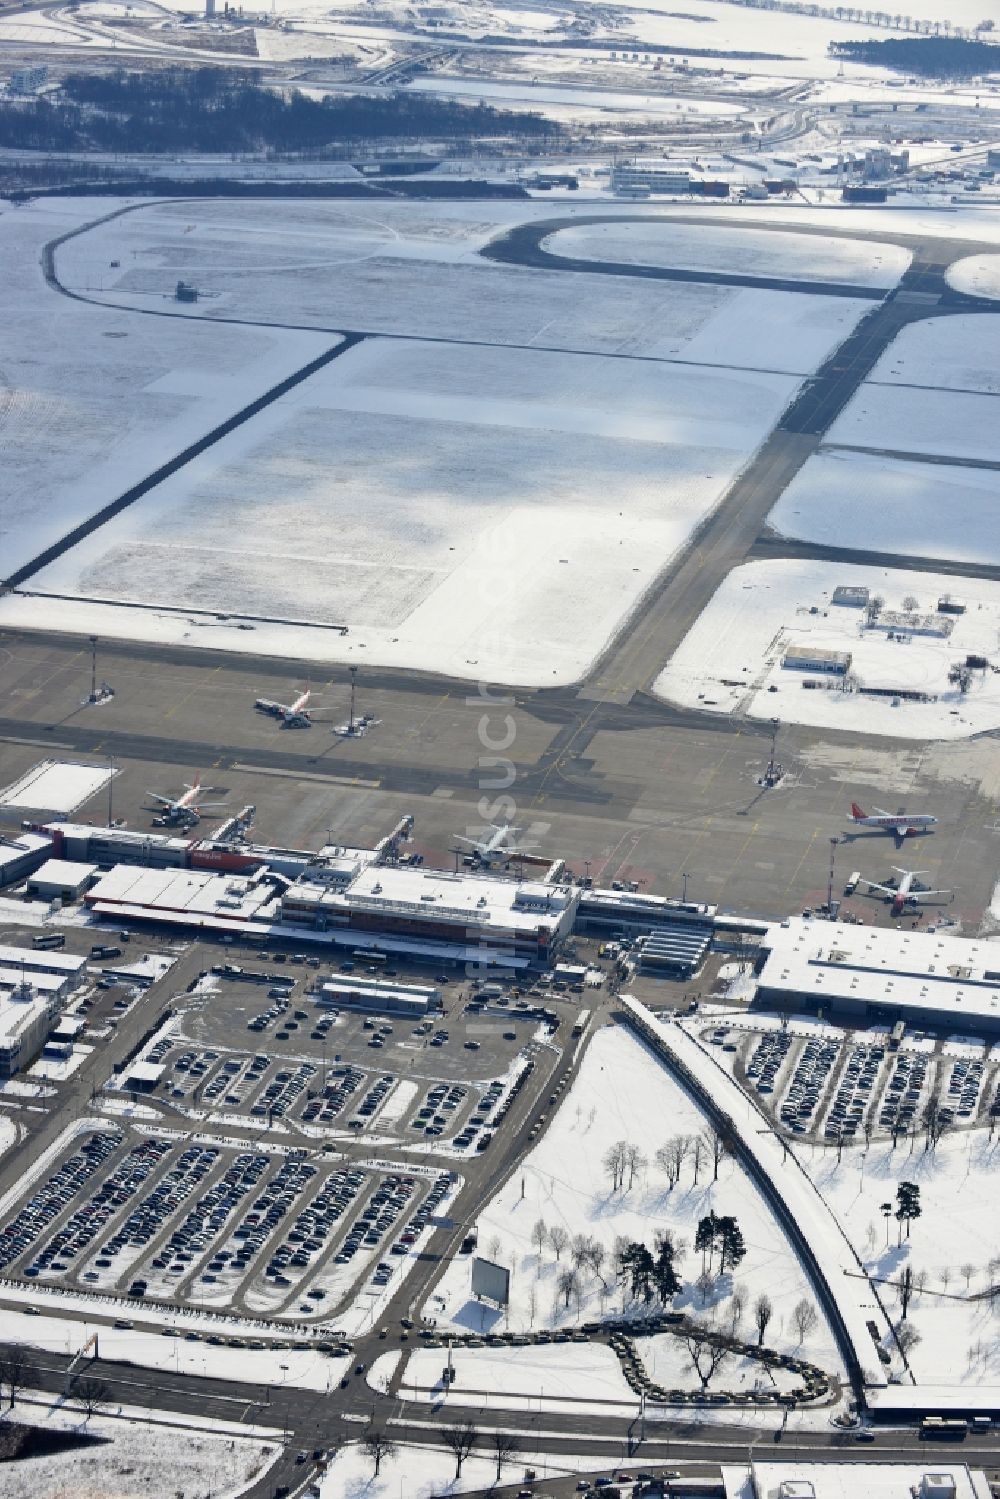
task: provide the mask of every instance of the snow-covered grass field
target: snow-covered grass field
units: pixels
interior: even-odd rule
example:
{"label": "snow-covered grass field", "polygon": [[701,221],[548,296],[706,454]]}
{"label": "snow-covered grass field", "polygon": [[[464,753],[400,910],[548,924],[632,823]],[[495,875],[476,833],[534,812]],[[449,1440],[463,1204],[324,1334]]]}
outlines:
{"label": "snow-covered grass field", "polygon": [[[1000,1142],[983,1129],[970,1129],[945,1137],[934,1150],[925,1151],[923,1139],[893,1149],[888,1142],[846,1151],[839,1166],[834,1151],[796,1147],[799,1158],[836,1214],[871,1275],[897,1283],[908,1265],[919,1286],[910,1306],[908,1320],[921,1337],[907,1356],[918,1384],[1000,1384],[1000,1307],[981,1294],[997,1282],[1000,1259],[996,1236],[996,1183],[1000,1162]],[[880,1204],[894,1202],[900,1180],[919,1185],[922,1213],[899,1244],[897,1222],[890,1222],[888,1236]],[[883,1289],[883,1299],[895,1323],[901,1315],[898,1292],[892,1284]]]}
{"label": "snow-covered grass field", "polygon": [[[163,310],[178,278],[197,284],[201,298],[186,321],[91,311],[172,338],[216,338],[204,325],[216,315],[385,333],[368,339],[224,440],[33,579],[31,588],[67,599],[9,597],[0,608],[4,620],[101,634],[333,660],[358,660],[552,686],[578,679],[765,437],[799,386],[871,304],[858,300],[526,270],[487,262],[476,251],[504,227],[552,211],[547,205],[284,203],[151,204],[72,239],[58,252],[59,271],[75,289],[144,310]],[[220,378],[195,366],[163,373],[154,388],[198,408]],[[775,241],[781,265],[812,275],[819,238],[784,231]],[[860,282],[883,275],[885,250],[845,244],[837,253]],[[739,232],[705,228],[698,243],[721,263],[738,252]],[[257,616],[253,631],[214,615]],[[766,253],[759,228],[750,253]],[[347,623],[347,638],[322,627]]]}
{"label": "snow-covered grass field", "polygon": [[143,318],[66,299],[45,285],[38,260],[43,243],[118,206],[113,200],[98,204],[50,200],[15,209],[0,204],[0,259],[4,267],[4,334],[0,362],[0,577],[4,577],[245,404],[337,342],[335,335],[233,327],[205,327],[201,322]]}
{"label": "snow-covered grass field", "polygon": [[1000,461],[997,415],[1000,390],[1000,318],[981,314],[928,320],[904,329],[876,365],[874,370],[827,433],[826,443],[987,461]]}
{"label": "snow-covered grass field", "polygon": [[946,276],[947,283],[957,291],[996,300],[1000,298],[1000,255],[981,255],[959,260],[949,267]]}
{"label": "snow-covered grass field", "polygon": [[[1000,722],[1000,685],[993,671],[975,672],[966,696],[947,680],[950,667],[970,653],[993,657],[1000,623],[1000,584],[972,579],[812,561],[785,560],[751,563],[735,569],[722,584],[655,683],[657,695],[684,706],[714,712],[733,713],[904,738],[957,739],[996,728]],[[949,638],[914,635],[905,640],[889,640],[887,629],[864,629],[864,610],[831,605],[830,598],[837,585],[863,585],[884,599],[887,611],[901,611],[907,598],[915,598],[919,614],[934,614],[938,600],[948,595],[965,603],[966,613],[952,616],[954,627]],[[935,701],[909,701],[842,690],[843,677],[825,676],[815,670],[782,668],[785,651],[792,646],[852,653],[851,671],[859,686],[928,693]],[[803,690],[803,681],[822,681],[814,690]]]}
{"label": "snow-covered grass field", "polygon": [[[620,1235],[652,1245],[656,1231],[670,1230],[686,1249],[678,1264],[684,1286],[673,1302],[675,1309],[731,1325],[733,1283],[746,1289],[746,1310],[741,1325],[751,1337],[750,1306],[765,1291],[776,1308],[767,1342],[788,1352],[799,1347],[791,1312],[799,1299],[813,1300],[804,1272],[756,1189],[733,1160],[724,1157],[715,1183],[710,1159],[695,1186],[691,1160],[674,1190],[653,1162],[654,1152],[672,1136],[699,1134],[707,1125],[697,1106],[631,1032],[610,1026],[593,1036],[578,1076],[543,1138],[478,1218],[479,1252],[507,1266],[511,1273],[511,1303],[506,1321],[511,1330],[567,1326],[622,1310],[622,1294],[610,1265],[613,1244]],[[425,1313],[466,1332],[488,1331],[503,1319],[471,1295],[469,1259],[454,1259],[425,1305]],[[691,1248],[697,1223],[709,1211],[736,1216],[747,1242],[747,1256],[737,1271],[700,1288],[701,1256]],[[547,1245],[539,1255],[531,1234],[537,1221],[597,1239],[607,1252],[603,1277],[585,1270],[567,1308],[558,1288],[559,1273],[568,1265],[565,1249],[559,1261]],[[608,1148],[620,1139],[636,1143],[650,1160],[628,1189],[613,1192],[602,1162]],[[840,1366],[829,1330],[821,1319],[802,1347],[804,1354],[832,1371]],[[585,1371],[576,1382],[575,1393],[586,1399],[590,1387]],[[512,1355],[510,1379],[518,1377]],[[689,1370],[687,1384],[698,1386]]]}
{"label": "snow-covered grass field", "polygon": [[1000,474],[995,470],[900,460],[842,450],[824,450],[809,459],[793,479],[766,521],[778,535],[829,545],[963,562],[1000,564]]}
{"label": "snow-covered grass field", "polygon": [[[316,631],[318,651],[328,658],[365,660],[508,681],[554,683],[578,678],[646,587],[718,498],[779,415],[795,386],[789,377],[535,351],[372,340],[343,356],[35,577],[33,589],[96,599],[350,625],[348,637]],[[159,616],[119,610],[116,632],[144,636],[159,629]],[[235,636],[244,649],[263,649],[265,627]],[[202,635],[218,645],[217,630]]]}
{"label": "snow-covered grass field", "polygon": [[806,237],[795,233],[748,229],[737,224],[728,229],[672,222],[668,216],[658,221],[591,224],[557,231],[542,241],[542,248],[554,254],[580,259],[794,279],[833,282],[861,287],[889,288],[895,285],[910,263],[910,253],[896,246],[827,236]]}
{"label": "snow-covered grass field", "polygon": [[3,1464],[1,1485],[4,1499],[149,1499],[150,1495],[216,1496],[220,1499],[234,1499],[273,1463],[280,1448],[231,1427],[224,1432],[186,1428],[181,1417],[162,1425],[135,1412],[115,1416],[116,1401],[108,1400],[100,1412],[89,1417],[77,1403],[49,1402],[43,1397],[30,1397],[5,1410],[2,1418],[49,1431],[79,1433],[102,1438],[98,1444]]}

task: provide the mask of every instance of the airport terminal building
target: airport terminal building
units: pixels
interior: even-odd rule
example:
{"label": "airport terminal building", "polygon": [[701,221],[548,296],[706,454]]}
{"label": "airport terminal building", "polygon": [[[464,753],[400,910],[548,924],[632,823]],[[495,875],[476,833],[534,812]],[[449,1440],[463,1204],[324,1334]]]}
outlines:
{"label": "airport terminal building", "polygon": [[771,1008],[821,1014],[825,1019],[853,1023],[943,1027],[978,1035],[1000,1031],[1000,951],[993,945],[937,932],[875,928],[861,925],[796,918],[771,926],[764,938],[756,1001]]}

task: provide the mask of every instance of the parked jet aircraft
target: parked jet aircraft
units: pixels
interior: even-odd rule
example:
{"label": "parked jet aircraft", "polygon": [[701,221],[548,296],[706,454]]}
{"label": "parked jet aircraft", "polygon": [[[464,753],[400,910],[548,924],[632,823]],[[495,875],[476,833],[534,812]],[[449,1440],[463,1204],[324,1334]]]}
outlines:
{"label": "parked jet aircraft", "polygon": [[455,835],[458,842],[467,845],[472,851],[472,856],[475,861],[490,868],[495,864],[507,864],[513,856],[528,850],[517,845],[508,843],[508,838],[519,831],[518,827],[506,824],[500,825],[490,824],[488,838],[481,840],[472,839],[461,835]]}
{"label": "parked jet aircraft", "polygon": [[186,789],[179,798],[171,798],[152,791],[146,791],[164,809],[159,815],[157,821],[160,825],[197,824],[206,810],[225,806],[224,802],[199,802],[201,783],[199,775],[194,784],[185,783]]}
{"label": "parked jet aircraft", "polygon": [[915,877],[927,871],[912,871],[893,866],[900,879],[897,885],[885,885],[865,879],[863,882],[869,890],[881,893],[891,902],[893,915],[902,916],[908,904],[917,904],[922,901],[936,897],[950,896],[952,892],[948,890],[931,890],[918,885]]}
{"label": "parked jet aircraft", "polygon": [[894,814],[875,807],[873,815],[866,814],[856,802],[851,806],[851,813],[848,820],[853,824],[891,832],[899,839],[920,832],[937,823],[937,818],[925,813],[906,814],[903,810]]}
{"label": "parked jet aircraft", "polygon": [[254,707],[257,711],[280,720],[282,728],[309,728],[315,720],[315,710],[309,710],[308,706],[311,696],[311,689],[307,689],[288,704],[264,698],[255,699]]}

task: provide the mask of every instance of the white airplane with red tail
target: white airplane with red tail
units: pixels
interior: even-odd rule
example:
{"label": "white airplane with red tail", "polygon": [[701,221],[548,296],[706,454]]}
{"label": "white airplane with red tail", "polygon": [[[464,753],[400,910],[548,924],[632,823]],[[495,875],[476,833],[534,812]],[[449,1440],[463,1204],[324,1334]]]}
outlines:
{"label": "white airplane with red tail", "polygon": [[159,825],[197,824],[205,811],[224,806],[225,802],[200,802],[201,780],[200,773],[193,784],[185,783],[186,790],[178,798],[171,798],[152,791],[146,793],[163,808],[157,819]]}
{"label": "white airplane with red tail", "polygon": [[280,720],[281,728],[293,728],[310,727],[315,719],[315,709],[308,708],[311,696],[311,688],[307,688],[291,702],[287,704],[264,698],[258,698],[254,704],[255,710]]}
{"label": "white airplane with red tail", "polygon": [[894,871],[901,876],[897,885],[885,885],[865,879],[863,882],[869,890],[883,894],[891,903],[893,915],[902,916],[908,904],[917,904],[922,901],[937,897],[951,896],[953,892],[946,890],[933,890],[917,885],[917,876],[927,871],[912,871],[893,866]]}
{"label": "white airplane with red tail", "polygon": [[937,824],[938,819],[930,814],[922,813],[908,814],[901,810],[894,814],[875,807],[873,814],[866,814],[856,802],[851,805],[851,812],[848,820],[856,826],[868,827],[893,833],[899,839],[917,833]]}

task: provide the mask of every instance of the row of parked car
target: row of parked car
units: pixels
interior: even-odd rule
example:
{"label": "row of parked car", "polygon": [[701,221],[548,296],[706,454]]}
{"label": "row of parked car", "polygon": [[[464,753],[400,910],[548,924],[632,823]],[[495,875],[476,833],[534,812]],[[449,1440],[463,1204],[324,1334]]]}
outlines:
{"label": "row of parked car", "polygon": [[89,1182],[123,1141],[121,1135],[110,1131],[98,1131],[89,1136],[43,1184],[34,1189],[30,1198],[0,1233],[0,1268],[5,1268],[26,1253],[53,1221]]}
{"label": "row of parked car", "polygon": [[[246,1196],[254,1189],[267,1168],[267,1158],[255,1152],[240,1152],[218,1180],[211,1184],[174,1228],[151,1262],[151,1267],[169,1279],[182,1279],[192,1272],[196,1264],[224,1230]],[[209,1266],[203,1277],[211,1280],[222,1266]],[[145,1283],[139,1282],[143,1289],[137,1293],[133,1282],[132,1293],[144,1295]]]}
{"label": "row of parked car", "polygon": [[147,1139],[134,1146],[111,1172],[104,1178],[88,1200],[77,1207],[23,1270],[28,1277],[63,1275],[70,1270],[73,1261],[99,1238],[108,1223],[135,1195],[171,1148],[171,1142],[163,1139]]}

